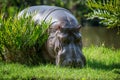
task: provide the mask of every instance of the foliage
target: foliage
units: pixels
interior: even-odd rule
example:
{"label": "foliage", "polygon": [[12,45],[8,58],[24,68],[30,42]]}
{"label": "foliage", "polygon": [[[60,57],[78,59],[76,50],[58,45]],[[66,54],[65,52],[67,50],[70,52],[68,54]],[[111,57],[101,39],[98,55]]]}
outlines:
{"label": "foliage", "polygon": [[10,63],[6,63],[0,62],[0,79],[3,80],[119,80],[120,78],[119,74],[120,74],[120,57],[120,50],[113,50],[103,47],[105,46],[99,47],[94,46],[87,48],[83,48],[83,53],[84,51],[87,61],[87,65],[83,69],[77,68],[71,68],[55,67],[57,66],[46,64],[48,65],[42,65],[42,64],[38,66],[29,66],[18,64]]}
{"label": "foliage", "polygon": [[29,56],[34,56],[36,55],[36,51],[35,46],[36,46],[36,44],[39,49],[47,39],[48,35],[46,32],[47,28],[48,30],[49,24],[49,23],[42,22],[42,24],[41,25],[37,25],[35,26],[34,22],[30,19],[32,18],[20,18],[19,21],[17,17],[11,17],[5,20],[1,14],[0,21],[0,25],[1,23],[0,28],[0,51],[3,53],[0,55],[4,55],[7,56],[6,60],[11,60],[16,62],[17,61],[23,62],[26,60],[20,60],[22,59],[26,59],[24,58],[28,56],[27,61],[31,61],[29,60]]}
{"label": "foliage", "polygon": [[[82,15],[81,11],[82,9],[84,13],[85,11],[80,7],[84,5],[86,0],[85,1],[81,0],[75,0],[77,1],[71,0],[38,0],[0,0],[0,13],[4,13],[1,15],[0,16],[0,49],[0,55],[1,55],[3,60],[7,60],[6,59],[9,61],[10,60],[19,62],[24,63],[25,61],[24,59],[29,59],[25,62],[27,63],[31,62],[31,58],[34,52],[35,53],[37,53],[35,48],[37,43],[41,44],[45,41],[40,39],[47,39],[45,38],[41,38],[40,34],[41,34],[40,30],[38,30],[42,27],[37,26],[33,28],[33,27],[30,26],[34,26],[33,22],[29,22],[29,18],[28,20],[24,19],[18,20],[12,17],[16,15],[18,11],[25,8],[29,6],[38,5],[49,5],[58,6],[66,8],[70,10],[75,14],[80,21],[80,18],[83,17],[79,15]],[[48,24],[44,23],[42,24],[46,25]],[[37,60],[36,57],[33,59]],[[8,53],[10,55],[7,55]],[[35,56],[37,54],[33,55]],[[21,56],[25,55],[24,56],[24,57]],[[30,59],[27,58],[31,57],[30,58]],[[39,34],[37,33],[40,32]],[[42,37],[44,37],[43,35]],[[42,40],[43,42],[41,42]],[[32,24],[29,24],[30,23]],[[39,46],[40,48],[40,45]],[[18,55],[19,54],[21,55]],[[7,59],[6,57],[7,56]]]}
{"label": "foliage", "polygon": [[86,2],[86,0],[0,0],[0,12],[4,12],[5,14],[5,18],[16,14],[18,11],[23,9],[29,6],[40,5],[47,5],[58,6],[68,9],[76,16],[79,21],[81,21],[81,18],[84,18],[83,14],[88,13],[88,9],[85,4]]}
{"label": "foliage", "polygon": [[87,0],[87,6],[94,12],[92,12],[87,15],[88,17],[88,19],[92,19],[97,17],[97,18],[101,19],[101,23],[102,23],[108,26],[108,28],[116,28],[116,26],[119,30],[120,26],[120,7],[119,9],[120,4],[120,0],[98,0],[100,1],[94,0]]}

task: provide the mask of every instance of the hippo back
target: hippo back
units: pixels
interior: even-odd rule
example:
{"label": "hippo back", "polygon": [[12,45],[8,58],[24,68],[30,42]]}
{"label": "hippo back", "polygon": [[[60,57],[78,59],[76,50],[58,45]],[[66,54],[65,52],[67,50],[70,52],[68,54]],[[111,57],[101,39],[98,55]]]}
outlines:
{"label": "hippo back", "polygon": [[65,22],[64,25],[68,25],[65,27],[69,26],[70,27],[75,27],[79,24],[78,23],[76,19],[71,13],[71,12],[66,9],[60,7],[50,6],[46,6],[42,5],[44,6],[33,6],[25,9],[18,14],[18,16],[19,18],[24,16],[25,18],[31,16],[33,21],[37,24],[41,24],[42,21],[49,22],[51,22],[51,24],[55,22]]}

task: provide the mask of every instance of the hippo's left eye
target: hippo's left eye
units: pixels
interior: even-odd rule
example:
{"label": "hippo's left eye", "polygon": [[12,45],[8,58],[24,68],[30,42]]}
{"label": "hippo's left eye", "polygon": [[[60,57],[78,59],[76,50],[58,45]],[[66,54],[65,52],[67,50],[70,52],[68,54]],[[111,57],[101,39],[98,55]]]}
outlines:
{"label": "hippo's left eye", "polygon": [[79,38],[75,40],[75,43],[77,43],[81,42],[81,38]]}
{"label": "hippo's left eye", "polygon": [[64,39],[63,43],[68,44],[70,43],[70,41],[66,39]]}

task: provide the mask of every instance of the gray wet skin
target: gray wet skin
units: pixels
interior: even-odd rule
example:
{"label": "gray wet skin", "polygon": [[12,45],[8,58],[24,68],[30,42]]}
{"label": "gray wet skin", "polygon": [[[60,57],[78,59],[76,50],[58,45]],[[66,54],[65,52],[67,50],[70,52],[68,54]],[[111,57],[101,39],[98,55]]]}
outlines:
{"label": "gray wet skin", "polygon": [[43,56],[44,60],[52,62],[56,64],[56,65],[65,66],[71,66],[80,67],[84,67],[86,63],[86,60],[82,52],[82,42],[81,33],[79,32],[80,28],[80,27],[77,20],[76,19],[69,11],[63,8],[52,6],[34,6],[27,8],[20,12],[18,15],[19,18],[24,16],[25,17],[31,16],[33,21],[36,23],[34,24],[41,24],[41,21],[51,22],[50,26],[49,27],[48,32],[49,36],[48,39],[42,48],[42,55],[40,56]]}

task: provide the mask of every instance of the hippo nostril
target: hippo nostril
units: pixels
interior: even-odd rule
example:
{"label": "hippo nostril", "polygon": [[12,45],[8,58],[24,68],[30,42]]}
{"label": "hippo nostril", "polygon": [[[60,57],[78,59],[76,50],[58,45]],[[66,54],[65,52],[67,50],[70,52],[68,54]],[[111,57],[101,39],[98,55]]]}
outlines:
{"label": "hippo nostril", "polygon": [[79,59],[77,59],[77,66],[82,67],[83,67],[83,64],[81,60]]}
{"label": "hippo nostril", "polygon": [[78,60],[77,65],[80,66],[81,64],[80,60],[79,62]]}
{"label": "hippo nostril", "polygon": [[72,65],[72,60],[68,60],[68,64],[71,65]]}

